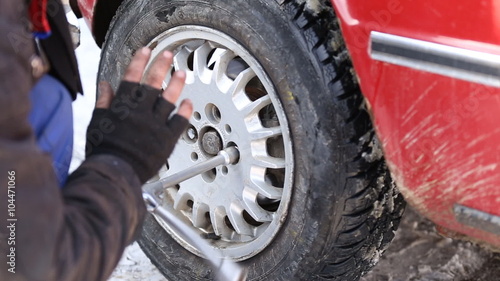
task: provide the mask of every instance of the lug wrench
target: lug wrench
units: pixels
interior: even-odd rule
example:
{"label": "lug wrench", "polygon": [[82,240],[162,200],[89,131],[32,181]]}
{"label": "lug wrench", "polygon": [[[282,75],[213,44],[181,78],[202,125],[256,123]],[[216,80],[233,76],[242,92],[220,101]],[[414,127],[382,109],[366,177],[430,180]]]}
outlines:
{"label": "lug wrench", "polygon": [[202,238],[184,222],[168,210],[160,205],[161,200],[157,194],[163,191],[165,188],[173,186],[183,181],[221,165],[227,165],[236,163],[239,158],[239,153],[237,147],[229,147],[224,150],[222,150],[214,157],[163,179],[152,183],[148,183],[143,186],[143,198],[146,204],[147,211],[159,217],[188,242],[197,248],[216,271],[216,278],[220,281],[246,281],[247,271],[235,262],[218,258],[219,253],[208,245],[208,243]]}

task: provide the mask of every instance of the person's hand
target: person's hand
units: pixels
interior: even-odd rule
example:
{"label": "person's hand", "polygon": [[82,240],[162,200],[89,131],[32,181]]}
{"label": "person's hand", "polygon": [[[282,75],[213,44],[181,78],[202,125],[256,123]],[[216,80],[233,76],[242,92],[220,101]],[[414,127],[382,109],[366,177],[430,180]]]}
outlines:
{"label": "person's hand", "polygon": [[148,48],[141,48],[136,54],[128,67],[115,96],[108,82],[100,82],[100,93],[92,119],[87,130],[86,157],[98,154],[111,154],[119,157],[128,162],[137,173],[142,184],[153,176],[165,163],[172,151],[180,135],[187,126],[192,112],[192,103],[188,100],[182,101],[177,113],[170,117],[175,108],[174,104],[178,99],[185,83],[185,73],[181,71],[175,72],[165,90],[161,90],[162,84],[171,66],[173,55],[169,52],[165,52],[155,60],[147,74],[143,77],[151,52]]}

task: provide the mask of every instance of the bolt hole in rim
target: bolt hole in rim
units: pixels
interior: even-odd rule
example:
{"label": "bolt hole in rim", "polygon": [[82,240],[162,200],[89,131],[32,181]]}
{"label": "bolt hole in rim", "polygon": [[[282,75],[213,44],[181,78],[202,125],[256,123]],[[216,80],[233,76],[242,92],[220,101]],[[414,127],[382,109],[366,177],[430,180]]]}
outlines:
{"label": "bolt hole in rim", "polygon": [[199,112],[195,111],[193,114],[193,118],[198,121],[201,120],[201,114]]}
{"label": "bolt hole in rim", "polygon": [[208,120],[215,124],[218,124],[221,120],[222,117],[220,111],[216,105],[212,104],[208,104],[205,109]]}
{"label": "bolt hole in rim", "polygon": [[194,151],[191,155],[191,159],[195,162],[197,161],[199,157],[197,153],[195,152]]}
{"label": "bolt hole in rim", "polygon": [[185,132],[184,131],[183,137],[185,141],[191,143],[195,143],[198,139],[198,133],[195,127],[191,125],[189,125]]}
{"label": "bolt hole in rim", "polygon": [[[149,46],[154,46],[151,60],[146,69],[147,73],[153,59],[166,49],[174,52],[174,69],[186,71],[186,84],[180,99],[188,98],[192,100],[194,111],[188,130],[184,133],[168,161],[169,167],[161,169],[157,178],[163,178],[214,156],[213,152],[231,146],[238,146],[240,157],[236,164],[218,167],[165,190],[162,205],[174,213],[204,237],[209,237],[208,242],[222,257],[240,261],[245,260],[257,254],[270,244],[284,222],[291,196],[293,180],[293,151],[286,116],[274,87],[266,73],[255,58],[243,47],[228,35],[207,27],[188,25],[173,28],[164,32],[150,42]],[[194,254],[201,256],[199,252],[160,219],[156,218],[159,224],[179,243]],[[164,88],[170,79],[171,72],[164,81]]]}

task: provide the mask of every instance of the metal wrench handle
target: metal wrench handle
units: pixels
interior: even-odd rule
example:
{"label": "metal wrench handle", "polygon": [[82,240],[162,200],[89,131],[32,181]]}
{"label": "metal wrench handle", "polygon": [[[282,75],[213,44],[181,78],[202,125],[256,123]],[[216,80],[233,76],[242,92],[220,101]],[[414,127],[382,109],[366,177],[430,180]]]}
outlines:
{"label": "metal wrench handle", "polygon": [[200,237],[199,234],[194,231],[181,220],[169,211],[158,204],[158,202],[154,196],[144,191],[143,198],[149,212],[159,217],[173,229],[177,232],[181,234],[184,239],[199,250],[214,269],[216,276],[216,280],[221,281],[245,281],[247,276],[247,270],[231,260],[225,260],[218,257],[219,253],[214,249],[209,246],[207,242]]}
{"label": "metal wrench handle", "polygon": [[160,218],[168,225],[178,233],[189,243],[198,249],[215,270],[217,280],[222,281],[243,281],[247,279],[247,270],[231,260],[224,260],[219,258],[219,252],[209,246],[206,240],[204,240],[192,229],[185,222],[178,218],[170,211],[160,205],[161,199],[156,195],[166,188],[173,186],[183,181],[221,165],[227,165],[236,163],[239,158],[239,153],[237,147],[229,147],[224,150],[219,151],[218,155],[214,157],[163,179],[152,183],[148,183],[143,186],[143,197],[148,211]]}
{"label": "metal wrench handle", "polygon": [[189,168],[184,170],[162,179],[158,182],[161,182],[164,188],[170,187],[195,176],[221,165],[227,165],[235,163],[239,157],[239,153],[237,147],[229,147],[223,150],[222,150],[215,156],[207,160],[197,164]]}

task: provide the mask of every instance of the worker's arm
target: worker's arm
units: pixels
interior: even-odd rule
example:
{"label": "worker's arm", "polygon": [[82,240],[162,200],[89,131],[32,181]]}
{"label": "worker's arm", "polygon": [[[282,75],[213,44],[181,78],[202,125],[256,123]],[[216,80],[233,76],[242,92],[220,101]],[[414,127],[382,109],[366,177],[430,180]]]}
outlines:
{"label": "worker's arm", "polygon": [[[89,132],[92,128],[105,129],[102,141],[91,143],[87,160],[69,177],[65,188],[61,190],[57,184],[50,157],[37,149],[27,118],[30,107],[28,93],[32,84],[31,72],[32,40],[24,21],[26,17],[23,0],[0,1],[0,78],[0,187],[0,280],[106,280],[117,263],[124,249],[138,233],[145,211],[141,195],[140,185],[159,168],[158,162],[169,150],[158,151],[152,154],[153,164],[149,163],[147,155],[139,155],[139,150],[127,151],[130,144],[150,147],[148,143],[134,143],[130,135],[124,135],[126,125],[131,119],[116,121],[116,113],[112,109],[114,99],[107,90],[99,102],[100,110],[96,111]],[[149,118],[166,118],[163,122],[155,119],[148,124],[157,126],[169,124],[166,108],[173,109],[166,101],[158,98],[152,106]],[[131,67],[127,73],[136,75],[125,84],[131,86],[142,78],[143,67]],[[174,102],[180,92],[178,85],[159,96]],[[167,131],[163,130],[159,138],[170,132],[175,134],[168,139],[169,144],[179,134],[180,126],[171,125]],[[158,69],[152,77],[145,77],[154,88],[158,88],[155,83],[166,69]],[[117,97],[124,97],[136,92],[122,87],[117,92]],[[190,104],[184,104],[179,110],[185,118],[190,114]],[[144,93],[151,94],[151,88],[140,86],[136,90],[149,89]],[[130,124],[132,132],[134,128],[149,123]],[[148,56],[137,59],[140,66]],[[130,117],[137,116],[132,108]],[[147,112],[147,107],[138,106]],[[183,79],[181,74],[176,83]],[[157,111],[161,106],[164,110]]]}

